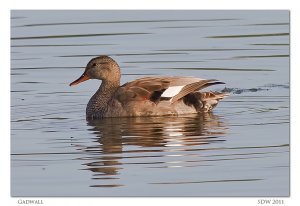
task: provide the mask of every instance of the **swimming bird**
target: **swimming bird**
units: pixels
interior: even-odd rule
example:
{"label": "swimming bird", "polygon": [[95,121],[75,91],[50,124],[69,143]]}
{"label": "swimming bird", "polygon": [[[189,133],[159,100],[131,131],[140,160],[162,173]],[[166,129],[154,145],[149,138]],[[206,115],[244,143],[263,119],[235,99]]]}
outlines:
{"label": "swimming bird", "polygon": [[151,76],[137,79],[133,81],[120,85],[121,73],[119,65],[111,57],[102,55],[92,59],[88,63],[83,74],[76,80],[69,84],[71,86],[76,85],[89,79],[96,79],[103,80],[99,88],[89,101],[86,108],[86,119],[100,119],[106,117],[129,117],[152,116],[164,116],[171,115],[175,116],[179,115],[209,112],[217,105],[219,101],[228,95],[228,93],[212,92],[201,92],[202,89],[210,86],[224,83],[214,79],[202,79],[194,77],[164,76]]}

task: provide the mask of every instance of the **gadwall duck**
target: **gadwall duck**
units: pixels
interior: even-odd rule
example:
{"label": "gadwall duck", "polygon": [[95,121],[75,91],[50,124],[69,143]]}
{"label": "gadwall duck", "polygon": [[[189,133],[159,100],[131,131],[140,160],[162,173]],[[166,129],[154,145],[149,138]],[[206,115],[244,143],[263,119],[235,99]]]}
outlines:
{"label": "gadwall duck", "polygon": [[111,58],[107,56],[100,56],[90,60],[85,69],[84,73],[76,80],[69,84],[71,87],[89,79],[98,79],[103,81],[96,93],[92,96],[87,105],[86,114],[86,119],[98,119],[106,117],[122,117],[145,116],[153,116],[176,115],[210,112],[218,103],[222,99],[228,95],[228,93],[210,92],[200,92],[200,90],[212,85],[225,84],[214,79],[203,79],[192,77],[180,77],[170,76],[148,77],[141,78],[124,84],[120,87],[120,82],[121,74],[119,65]]}

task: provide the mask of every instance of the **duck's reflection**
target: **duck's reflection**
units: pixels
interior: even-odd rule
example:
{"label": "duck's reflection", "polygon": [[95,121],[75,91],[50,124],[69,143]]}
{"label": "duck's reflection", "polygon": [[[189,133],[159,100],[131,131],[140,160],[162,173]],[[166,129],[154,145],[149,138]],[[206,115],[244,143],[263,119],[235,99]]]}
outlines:
{"label": "duck's reflection", "polygon": [[[88,154],[90,162],[86,164],[88,170],[94,171],[93,179],[116,179],[118,174],[122,168],[123,160],[130,158],[146,157],[151,153],[158,154],[158,157],[162,157],[173,150],[177,150],[185,151],[192,147],[219,141],[225,141],[223,137],[227,129],[226,125],[220,116],[209,114],[177,117],[158,117],[136,118],[109,118],[98,120],[88,121],[88,124],[95,135],[97,144],[92,146],[88,146],[81,149],[90,154]],[[109,185],[103,185],[92,185],[99,187],[106,187]],[[118,186],[116,185],[108,184],[111,186]]]}

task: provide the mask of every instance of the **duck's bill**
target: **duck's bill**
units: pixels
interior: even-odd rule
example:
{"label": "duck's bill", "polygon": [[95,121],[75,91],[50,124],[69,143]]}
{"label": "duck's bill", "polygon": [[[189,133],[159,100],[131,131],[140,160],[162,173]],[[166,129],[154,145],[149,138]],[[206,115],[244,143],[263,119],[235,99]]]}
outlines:
{"label": "duck's bill", "polygon": [[91,79],[85,74],[84,74],[81,76],[76,80],[69,84],[71,85],[68,86],[73,86],[85,81],[89,79]]}

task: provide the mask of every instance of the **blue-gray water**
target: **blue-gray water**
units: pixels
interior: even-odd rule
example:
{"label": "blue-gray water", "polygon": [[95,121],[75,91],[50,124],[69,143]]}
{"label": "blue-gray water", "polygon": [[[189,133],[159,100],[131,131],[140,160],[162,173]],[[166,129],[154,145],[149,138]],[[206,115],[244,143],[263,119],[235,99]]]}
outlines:
{"label": "blue-gray water", "polygon": [[[11,196],[285,196],[289,195],[289,16],[289,11],[69,11],[20,11],[11,12]],[[80,76],[89,60],[101,54],[109,55],[117,61],[122,69],[122,83],[147,75],[167,75],[192,76],[217,79],[226,82],[226,91],[230,91],[230,96],[221,102],[213,113],[200,116],[141,118],[123,118],[107,119],[91,122],[85,121],[85,110],[86,104],[99,85],[99,81],[91,80],[72,88],[67,85]],[[225,86],[215,86],[212,90],[222,91]]]}

